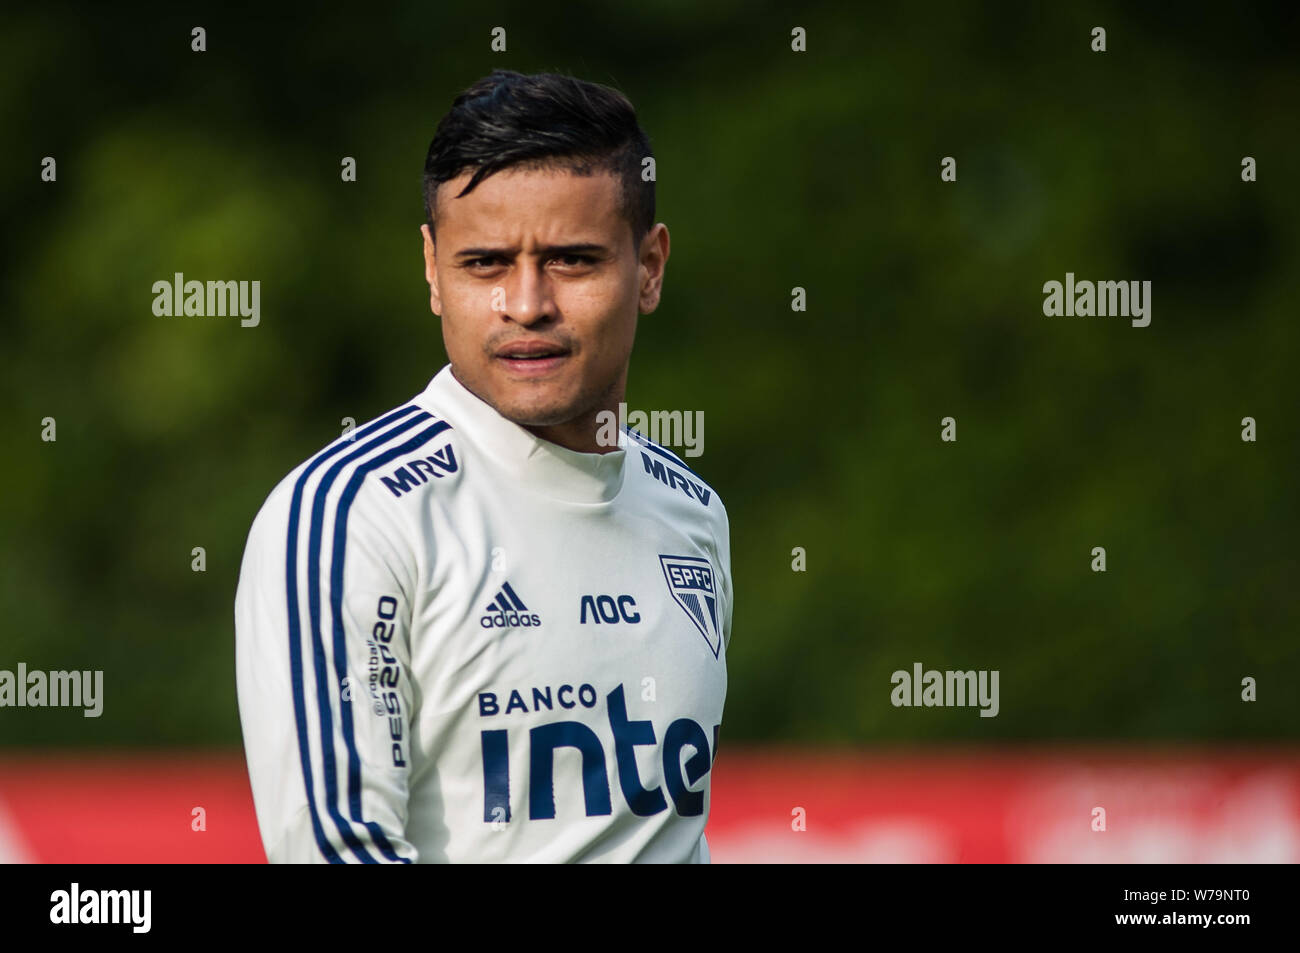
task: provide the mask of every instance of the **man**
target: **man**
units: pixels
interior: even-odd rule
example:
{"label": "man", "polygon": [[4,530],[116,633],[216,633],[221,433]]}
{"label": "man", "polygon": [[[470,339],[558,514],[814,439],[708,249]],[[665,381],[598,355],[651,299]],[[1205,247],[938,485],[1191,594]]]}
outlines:
{"label": "man", "polygon": [[460,94],[436,131],[425,165],[424,270],[450,362],[408,403],[347,434],[292,471],[270,495],[250,532],[235,604],[239,704],[257,816],[269,860],[299,862],[708,862],[709,784],[723,710],[732,608],[727,515],[717,494],[673,454],[633,432],[606,425],[623,399],[638,316],[656,310],[669,251],[668,229],[654,220],[654,183],[641,175],[651,148],[628,100],[611,89],[561,76],[497,71]]}

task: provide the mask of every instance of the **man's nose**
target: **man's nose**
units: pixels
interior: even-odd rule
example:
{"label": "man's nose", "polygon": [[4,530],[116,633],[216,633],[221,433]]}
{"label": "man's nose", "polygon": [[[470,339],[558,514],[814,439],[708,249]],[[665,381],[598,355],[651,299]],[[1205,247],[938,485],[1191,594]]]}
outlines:
{"label": "man's nose", "polygon": [[512,276],[505,288],[506,298],[504,316],[524,326],[530,326],[554,317],[555,307],[551,282],[540,263],[525,263],[514,269]]}

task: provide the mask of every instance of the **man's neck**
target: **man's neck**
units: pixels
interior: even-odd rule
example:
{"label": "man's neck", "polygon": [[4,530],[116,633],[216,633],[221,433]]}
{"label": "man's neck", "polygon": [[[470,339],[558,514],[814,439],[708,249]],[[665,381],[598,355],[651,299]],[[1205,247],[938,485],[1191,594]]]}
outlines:
{"label": "man's neck", "polygon": [[[538,438],[549,441],[567,449],[583,453],[608,453],[619,449],[617,442],[617,424],[613,431],[615,438],[611,446],[600,439],[602,430],[609,431],[609,426],[602,428],[600,415],[607,409],[602,408],[561,424],[550,426],[524,426],[524,428]],[[617,410],[608,411],[617,421]]]}

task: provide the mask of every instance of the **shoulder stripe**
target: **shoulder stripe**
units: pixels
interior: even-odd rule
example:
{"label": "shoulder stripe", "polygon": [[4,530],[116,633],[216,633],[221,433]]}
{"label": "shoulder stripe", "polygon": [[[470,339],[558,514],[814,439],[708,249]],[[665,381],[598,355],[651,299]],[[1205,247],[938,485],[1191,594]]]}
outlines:
{"label": "shoulder stripe", "polygon": [[451,428],[446,421],[438,421],[411,438],[362,463],[354,470],[341,495],[334,520],[334,533],[330,585],[330,604],[333,623],[333,651],[335,667],[335,684],[339,686],[341,721],[348,758],[348,808],[352,820],[363,824],[382,853],[392,862],[410,862],[405,858],[399,857],[378,825],[362,818],[361,789],[361,766],[353,729],[352,706],[344,703],[341,697],[343,681],[347,674],[347,651],[343,621],[343,599],[347,525],[350,508],[364,480],[369,473],[418,448]]}
{"label": "shoulder stripe", "polygon": [[[352,441],[340,441],[320,452],[304,469],[295,483],[290,506],[286,553],[286,585],[289,649],[295,718],[298,732],[300,762],[316,845],[330,863],[345,863],[325,831],[318,811],[310,749],[310,737],[307,717],[303,671],[300,607],[297,583],[300,516],[306,483],[314,471],[333,457],[355,445],[356,439],[365,438],[406,418],[395,432],[401,432],[418,422],[410,418],[421,410],[418,406],[411,405],[393,412],[357,431]],[[395,434],[391,430],[365,446],[381,443]],[[341,820],[335,810],[330,810],[341,833]],[[326,774],[327,786],[333,775]]]}
{"label": "shoulder stripe", "polygon": [[[363,864],[377,862],[365,849],[353,828],[340,812],[337,767],[331,699],[333,694],[328,674],[329,663],[321,620],[321,556],[327,498],[338,476],[344,469],[373,450],[391,444],[394,439],[433,417],[429,412],[422,410],[332,464],[321,478],[314,492],[308,538],[307,573],[309,619],[321,737],[321,751],[328,811],[344,840]],[[367,828],[374,843],[389,861],[402,862],[376,824],[368,824]],[[350,705],[343,704],[341,681],[338,687],[341,726],[351,730]],[[343,658],[335,660],[335,671],[346,675],[346,645],[341,638],[334,643],[342,646]],[[333,591],[341,591],[341,583],[338,587],[331,585],[331,612],[334,608]],[[359,793],[353,820],[360,822]],[[355,754],[355,740],[349,736],[346,740],[350,750]],[[391,452],[376,459],[391,459]]]}
{"label": "shoulder stripe", "polygon": [[636,438],[638,445],[650,450],[691,473],[704,482],[702,477],[697,473],[677,455],[663,448],[638,432],[629,428],[624,428],[630,436]]}
{"label": "shoulder stripe", "polygon": [[[342,457],[331,465],[321,478],[314,492],[310,516],[307,559],[307,580],[309,623],[315,670],[316,691],[320,722],[321,749],[328,810],[344,840],[363,863],[375,863],[339,810],[339,798],[328,668],[321,623],[321,587],[320,558],[327,496],[339,474],[346,466],[432,417],[427,411],[421,411]],[[395,853],[390,859],[394,861],[398,859]]]}

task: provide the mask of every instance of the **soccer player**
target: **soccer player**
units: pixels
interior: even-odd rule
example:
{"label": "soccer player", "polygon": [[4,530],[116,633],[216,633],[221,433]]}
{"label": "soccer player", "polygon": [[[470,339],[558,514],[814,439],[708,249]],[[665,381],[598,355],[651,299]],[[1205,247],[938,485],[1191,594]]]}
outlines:
{"label": "soccer player", "polygon": [[410,401],[343,436],[297,467],[269,495],[250,531],[235,602],[237,682],[241,719],[259,826],[271,862],[706,862],[711,771],[723,713],[733,603],[727,514],[716,492],[677,456],[634,431],[611,424],[623,399],[638,316],[657,309],[669,248],[668,229],[654,220],[654,181],[641,173],[652,150],[628,100],[613,89],[558,75],[496,71],[462,93],[437,128],[425,162],[423,248],[432,311],[440,317],[448,362]]}

